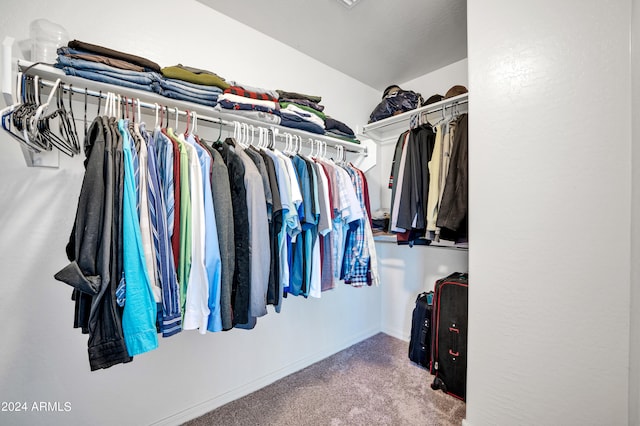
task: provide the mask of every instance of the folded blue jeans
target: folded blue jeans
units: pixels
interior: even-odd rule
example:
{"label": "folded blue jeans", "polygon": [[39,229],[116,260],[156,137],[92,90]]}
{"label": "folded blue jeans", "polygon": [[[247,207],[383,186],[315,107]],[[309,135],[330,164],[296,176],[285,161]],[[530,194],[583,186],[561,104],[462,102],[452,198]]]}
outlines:
{"label": "folded blue jeans", "polygon": [[97,72],[88,70],[78,69],[71,67],[62,67],[65,74],[89,79],[95,81],[106,83],[128,88],[146,91],[153,92],[153,87],[151,82],[144,78],[135,78],[131,76],[122,75],[120,76],[111,74]]}
{"label": "folded blue jeans", "polygon": [[223,93],[222,89],[216,86],[197,84],[177,79],[174,79],[163,77],[160,83],[166,88],[172,88],[191,89],[199,91],[203,91],[215,93]]}
{"label": "folded blue jeans", "polygon": [[57,61],[56,66],[59,68],[70,67],[79,70],[102,73],[112,77],[124,79],[141,84],[146,83],[150,83],[161,80],[162,76],[158,73],[149,71],[147,72],[140,72],[113,67],[105,64],[59,55]]}
{"label": "folded blue jeans", "polygon": [[168,98],[173,99],[191,102],[213,107],[217,105],[217,98],[212,98],[207,99],[205,98],[201,98],[189,95],[185,95],[181,93],[172,91],[162,91],[161,95]]}

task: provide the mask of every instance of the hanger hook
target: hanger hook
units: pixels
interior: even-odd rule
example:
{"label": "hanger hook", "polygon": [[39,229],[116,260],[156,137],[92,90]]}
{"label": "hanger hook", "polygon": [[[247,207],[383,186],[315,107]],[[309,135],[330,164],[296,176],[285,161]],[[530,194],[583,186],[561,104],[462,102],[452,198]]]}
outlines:
{"label": "hanger hook", "polygon": [[193,134],[197,134],[198,132],[198,122],[197,115],[196,111],[192,111],[193,125],[192,124],[193,129],[192,132]]}

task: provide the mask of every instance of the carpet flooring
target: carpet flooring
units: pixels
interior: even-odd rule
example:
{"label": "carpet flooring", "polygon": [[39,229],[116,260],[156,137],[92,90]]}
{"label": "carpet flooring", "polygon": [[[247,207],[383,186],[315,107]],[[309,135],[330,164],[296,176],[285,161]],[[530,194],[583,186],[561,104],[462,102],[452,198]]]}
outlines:
{"label": "carpet flooring", "polygon": [[326,425],[335,426],[350,425],[425,425],[459,426],[465,416],[465,403],[429,387],[433,377],[425,370],[408,360],[408,343],[381,333],[254,392],[184,424],[190,426],[217,425],[276,425],[281,426]]}

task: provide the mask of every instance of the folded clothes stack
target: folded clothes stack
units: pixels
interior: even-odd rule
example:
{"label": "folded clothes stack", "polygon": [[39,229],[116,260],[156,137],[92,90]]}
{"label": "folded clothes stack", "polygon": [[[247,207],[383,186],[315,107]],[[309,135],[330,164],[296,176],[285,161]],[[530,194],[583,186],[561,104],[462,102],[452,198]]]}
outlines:
{"label": "folded clothes stack", "polygon": [[305,95],[300,93],[278,90],[281,110],[282,125],[320,134],[325,134],[337,138],[352,142],[357,142],[355,135],[352,129],[342,122],[326,115],[324,112],[325,107],[319,103],[322,101],[320,96]]}
{"label": "folded clothes stack", "polygon": [[318,134],[324,134],[325,130],[325,122],[324,124],[325,115],[322,111],[325,107],[319,106],[322,97],[292,92],[277,90],[280,100],[281,125],[302,130]]}
{"label": "folded clothes stack", "polygon": [[219,95],[230,86],[225,79],[210,71],[182,65],[183,64],[162,68],[163,79],[159,83],[158,93],[169,98],[194,102],[210,106],[216,106]]}
{"label": "folded clothes stack", "polygon": [[259,121],[271,124],[281,124],[280,108],[278,102],[277,93],[270,90],[233,83],[235,84],[225,89],[223,93],[218,98],[218,104],[217,108],[221,111],[229,111],[239,115]]}
{"label": "folded clothes stack", "polygon": [[356,136],[351,128],[342,122],[326,115],[325,123],[326,135],[352,142],[357,142]]}
{"label": "folded clothes stack", "polygon": [[154,91],[154,86],[161,78],[159,65],[145,58],[121,52],[100,46],[75,40],[69,42],[67,47],[58,48],[58,58],[55,66],[62,69],[68,75],[77,76],[97,81],[145,91]]}
{"label": "folded clothes stack", "polygon": [[133,89],[157,93],[168,98],[196,103],[217,108],[219,110],[270,124],[275,124],[319,134],[323,134],[350,141],[355,141],[354,131],[346,124],[325,115],[321,97],[282,90],[270,90],[226,80],[213,72],[179,64],[163,68],[149,59],[73,39],[67,47],[58,48],[58,58],[55,66],[63,70],[66,74]]}
{"label": "folded clothes stack", "polygon": [[133,89],[154,92],[169,98],[197,103],[209,106],[215,106],[219,95],[230,86],[220,77],[213,72],[180,65],[162,68],[156,63],[148,59],[77,40],[72,40],[67,47],[58,48],[58,57],[55,66],[63,70],[66,74]]}

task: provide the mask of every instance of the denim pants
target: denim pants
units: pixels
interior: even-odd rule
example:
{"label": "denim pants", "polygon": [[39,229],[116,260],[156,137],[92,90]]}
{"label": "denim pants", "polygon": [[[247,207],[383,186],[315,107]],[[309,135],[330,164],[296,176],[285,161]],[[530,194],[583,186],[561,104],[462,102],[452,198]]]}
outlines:
{"label": "denim pants", "polygon": [[155,81],[162,79],[161,75],[155,72],[140,72],[113,67],[105,64],[87,60],[68,57],[69,56],[58,56],[57,60],[56,67],[61,68],[68,67],[83,71],[100,73],[112,77],[121,79],[140,84],[149,84]]}
{"label": "denim pants", "polygon": [[205,85],[197,84],[181,80],[163,77],[160,81],[162,87],[166,89],[187,90],[191,90],[199,92],[203,92],[215,94],[219,94],[223,93],[223,90],[216,86]]}
{"label": "denim pants", "polygon": [[137,78],[123,75],[119,76],[117,74],[111,73],[107,74],[88,70],[77,69],[72,67],[62,67],[65,74],[84,78],[96,81],[128,88],[146,91],[153,92],[152,82],[142,77]]}

